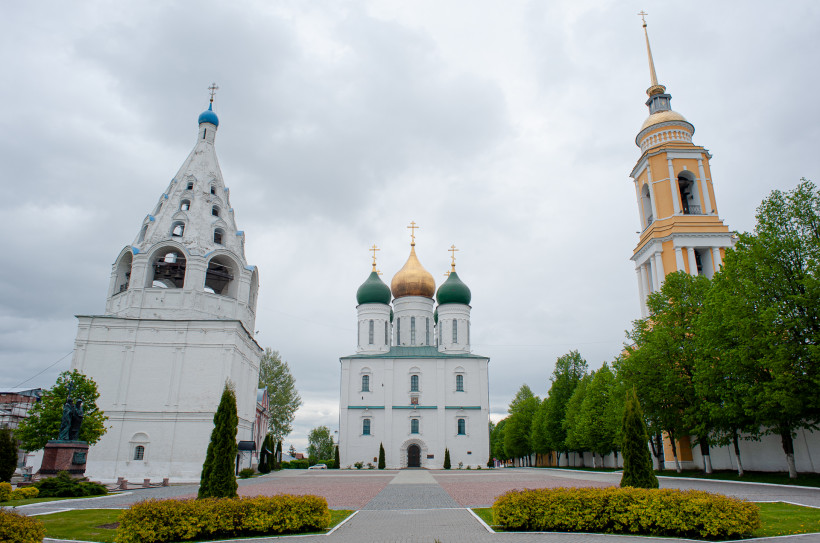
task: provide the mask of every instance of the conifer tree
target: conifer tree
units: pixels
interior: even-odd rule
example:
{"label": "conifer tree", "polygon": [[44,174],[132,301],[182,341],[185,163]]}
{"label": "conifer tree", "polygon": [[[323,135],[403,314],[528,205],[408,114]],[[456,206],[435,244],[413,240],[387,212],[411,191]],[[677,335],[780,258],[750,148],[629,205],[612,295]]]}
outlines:
{"label": "conifer tree", "polygon": [[623,474],[620,485],[622,487],[649,488],[658,488],[659,484],[653,470],[652,462],[648,446],[648,438],[644,418],[636,392],[634,388],[626,394],[626,401],[624,411],[622,437]]}
{"label": "conifer tree", "polygon": [[276,450],[274,464],[274,470],[281,470],[282,445],[282,441],[278,441],[276,446]]}
{"label": "conifer tree", "polygon": [[382,443],[380,443],[379,455],[378,460],[378,469],[382,470],[385,469],[386,464],[385,459],[385,451]]}
{"label": "conifer tree", "polygon": [[340,469],[340,463],[339,450],[338,443],[334,448],[334,464],[333,468],[336,469]]}
{"label": "conifer tree", "polygon": [[260,459],[258,467],[258,471],[261,473],[268,473],[271,471],[273,463],[273,441],[271,435],[267,434],[263,441],[260,453]]}
{"label": "conifer tree", "polygon": [[12,476],[17,465],[18,459],[18,452],[16,440],[12,434],[11,430],[3,427],[0,431],[0,482],[10,482]]}
{"label": "conifer tree", "polygon": [[237,453],[236,437],[238,421],[235,390],[233,385],[229,380],[225,385],[219,405],[214,417],[214,427],[202,471],[198,498],[219,497],[237,497],[237,484],[235,474],[235,465]]}
{"label": "conifer tree", "polygon": [[444,469],[449,470],[451,467],[450,455],[449,450],[448,448],[445,448],[445,452],[444,463],[443,465]]}

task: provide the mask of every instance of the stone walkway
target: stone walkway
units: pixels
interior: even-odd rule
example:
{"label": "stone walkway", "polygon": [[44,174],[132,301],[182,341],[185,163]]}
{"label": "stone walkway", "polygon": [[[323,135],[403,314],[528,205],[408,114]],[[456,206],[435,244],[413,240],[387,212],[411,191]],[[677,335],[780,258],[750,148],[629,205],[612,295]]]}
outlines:
{"label": "stone walkway", "polygon": [[[334,504],[332,508],[357,509],[357,513],[328,535],[246,539],[258,543],[319,543],[403,543],[407,542],[528,543],[532,542],[559,543],[603,542],[616,543],[684,542],[680,539],[586,534],[539,533],[492,533],[467,507],[490,506],[493,497],[511,488],[530,488],[572,486],[608,486],[618,484],[620,474],[559,470],[518,468],[483,471],[428,471],[424,470],[382,471],[286,471],[240,482],[240,494],[246,495],[279,493],[285,489],[293,493],[320,493],[320,489],[334,488],[334,501],[343,502],[346,494],[350,502],[359,502],[358,506]],[[692,488],[728,494],[756,501],[784,501],[820,507],[820,490],[771,485],[693,480],[666,477],[660,479],[663,488]],[[84,508],[118,508],[146,498],[165,498],[195,495],[197,488],[194,484],[144,490],[98,499],[75,500],[37,504],[19,509],[28,514],[42,514],[57,510]],[[820,533],[780,538],[757,539],[756,542],[820,543]]]}

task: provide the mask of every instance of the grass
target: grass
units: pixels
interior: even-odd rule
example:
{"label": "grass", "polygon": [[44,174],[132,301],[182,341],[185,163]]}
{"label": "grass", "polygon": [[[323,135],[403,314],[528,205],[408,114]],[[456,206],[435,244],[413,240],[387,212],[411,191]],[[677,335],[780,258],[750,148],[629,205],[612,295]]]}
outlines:
{"label": "grass", "polygon": [[581,471],[600,472],[604,473],[622,471],[624,468],[601,468],[583,467],[561,466],[533,466],[542,469],[549,469],[564,470]]}
{"label": "grass", "polygon": [[[104,528],[100,526],[117,523],[122,510],[116,509],[88,509],[84,510],[75,510],[35,517],[44,523],[47,537],[59,539],[68,539],[106,543],[113,543],[116,533],[116,528]],[[354,512],[350,510],[330,510],[331,516],[331,522],[328,529],[331,529],[349,517]],[[323,532],[310,532],[314,533],[325,533]]]}
{"label": "grass", "polygon": [[41,498],[33,498],[18,500],[13,500],[0,502],[0,506],[7,507],[15,507],[35,503],[47,502],[60,500],[73,499],[77,499],[70,497],[45,497]]}
{"label": "grass", "polygon": [[724,480],[746,482],[754,482],[776,484],[820,487],[820,474],[808,473],[798,474],[797,479],[790,479],[787,472],[745,472],[744,477],[739,477],[736,471],[720,470],[722,471],[715,471],[711,474],[707,474],[702,471],[694,470],[684,470],[679,474],[673,470],[666,470],[662,472],[656,472],[656,475],[666,477],[685,477],[716,480]]}
{"label": "grass", "polygon": [[[820,532],[820,509],[777,502],[775,503],[759,503],[762,528],[754,533],[753,537],[767,537]],[[493,524],[493,515],[492,508],[474,508],[473,511],[486,523],[498,532],[505,531],[502,527]]]}

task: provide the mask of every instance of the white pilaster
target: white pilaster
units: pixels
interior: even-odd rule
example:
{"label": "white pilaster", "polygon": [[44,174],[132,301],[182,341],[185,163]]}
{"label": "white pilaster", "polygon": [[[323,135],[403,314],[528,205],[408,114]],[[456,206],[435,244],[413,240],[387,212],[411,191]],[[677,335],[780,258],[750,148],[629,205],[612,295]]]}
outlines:
{"label": "white pilaster", "polygon": [[687,250],[688,259],[689,267],[689,271],[691,275],[698,275],[697,264],[696,260],[695,251],[693,247],[688,247]]}
{"label": "white pilaster", "polygon": [[653,179],[652,172],[648,163],[647,166],[647,174],[648,184],[650,195],[654,220],[658,220],[660,218],[658,213],[656,199],[654,192]]}
{"label": "white pilaster", "polygon": [[660,289],[664,281],[665,275],[662,257],[662,253],[659,251],[654,254],[654,264],[655,274],[657,278],[657,290],[661,290]]}
{"label": "white pilaster", "polygon": [[706,181],[705,172],[702,158],[698,159],[699,182],[704,203],[705,208],[703,210],[705,214],[717,214],[716,203],[713,209],[712,206]]}
{"label": "white pilaster", "polygon": [[722,265],[722,261],[719,247],[713,247],[712,250],[713,256],[713,260],[714,268],[715,272],[720,271],[719,270]]}
{"label": "white pilaster", "polygon": [[667,158],[668,164],[670,190],[672,194],[672,199],[675,215],[680,214],[681,210],[680,193],[674,173],[673,163],[671,158]]}
{"label": "white pilaster", "polygon": [[686,269],[684,264],[682,251],[682,247],[675,247],[676,267],[678,271],[682,271]]}
{"label": "white pilaster", "polygon": [[647,287],[645,273],[645,267],[642,265],[636,268],[638,284],[639,286],[639,298],[641,314],[642,318],[647,316],[646,302],[647,292]]}

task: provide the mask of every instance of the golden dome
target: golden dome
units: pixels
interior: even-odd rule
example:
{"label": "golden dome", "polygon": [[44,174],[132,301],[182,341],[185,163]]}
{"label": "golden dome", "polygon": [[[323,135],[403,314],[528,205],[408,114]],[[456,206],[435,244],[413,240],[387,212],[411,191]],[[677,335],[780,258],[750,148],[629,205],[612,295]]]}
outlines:
{"label": "golden dome", "polygon": [[431,274],[422,267],[416,255],[413,242],[408,259],[402,268],[396,273],[391,282],[391,290],[394,298],[398,298],[408,296],[421,296],[429,298],[433,298],[435,291],[435,282]]}
{"label": "golden dome", "polygon": [[681,114],[671,110],[666,110],[664,111],[660,111],[650,115],[645,121],[641,127],[639,133],[651,126],[665,122],[676,121],[681,121],[690,124]]}

